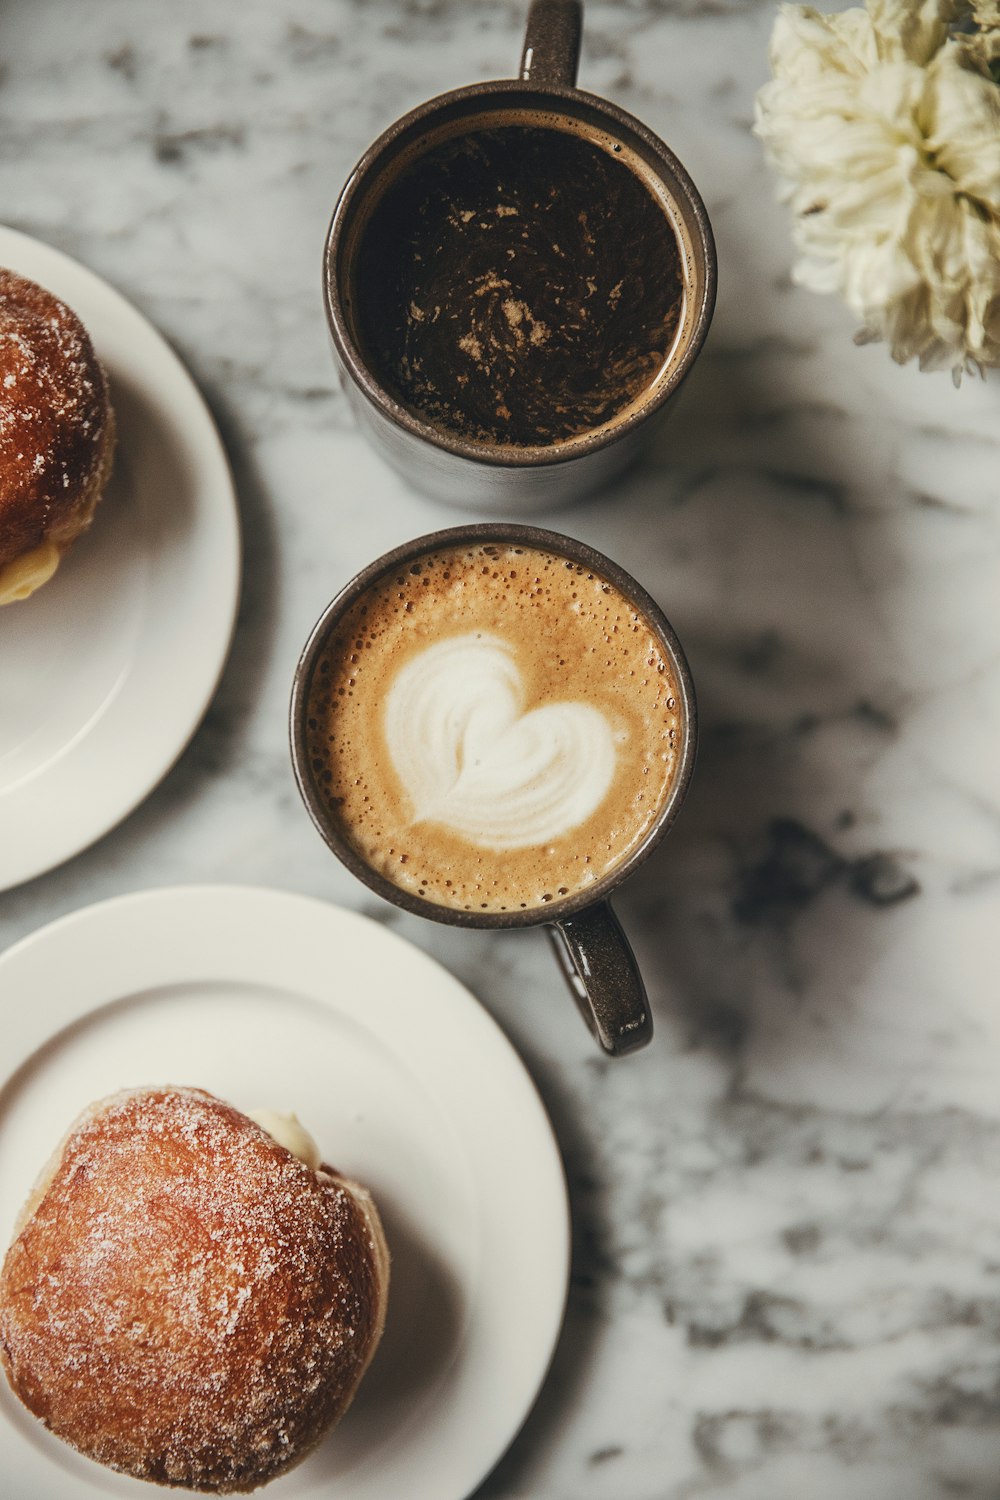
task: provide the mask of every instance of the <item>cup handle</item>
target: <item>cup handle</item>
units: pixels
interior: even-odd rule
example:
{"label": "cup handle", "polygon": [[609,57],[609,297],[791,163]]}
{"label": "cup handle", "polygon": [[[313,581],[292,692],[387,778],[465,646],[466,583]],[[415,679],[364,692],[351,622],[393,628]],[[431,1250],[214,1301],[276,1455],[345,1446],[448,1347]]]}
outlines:
{"label": "cup handle", "polygon": [[648,1044],[653,1032],[646,991],[632,950],[610,902],[602,901],[573,916],[554,923],[546,929],[560,966],[587,1026],[606,1053],[617,1057]]}
{"label": "cup handle", "polygon": [[533,0],[527,18],[519,75],[521,81],[538,85],[571,88],[575,85],[581,45],[582,23],[582,5],[579,0]]}

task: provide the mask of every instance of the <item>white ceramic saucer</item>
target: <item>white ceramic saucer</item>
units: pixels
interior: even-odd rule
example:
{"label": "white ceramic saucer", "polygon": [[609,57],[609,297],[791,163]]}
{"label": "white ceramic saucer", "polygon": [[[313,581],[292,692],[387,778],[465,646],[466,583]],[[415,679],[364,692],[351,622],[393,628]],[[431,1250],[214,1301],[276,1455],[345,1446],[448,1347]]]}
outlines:
{"label": "white ceramic saucer", "polygon": [[67,555],[53,579],[28,600],[0,608],[0,890],[32,878],[79,852],[126,816],[171,767],[200,721],[218,682],[234,627],[240,579],[240,537],[234,491],[226,457],[210,413],[181,363],[154,328],[110,286],[60,252],[0,226],[0,264],[36,280],[67,301],[82,319],[109,374],[118,430],[115,469],[90,530]]}
{"label": "white ceramic saucer", "polygon": [[[558,1149],[537,1092],[509,1043],[477,1001],[436,962],[373,921],[302,896],[242,887],[189,887],[141,893],[92,906],[42,929],[0,957],[0,1025],[4,1038],[0,1096],[0,1246],[9,1242],[15,1217],[40,1167],[83,1106],[123,1087],[169,1082],[202,1086],[239,1106],[295,1110],[333,1164],[370,1187],[383,1216],[393,1260],[385,1338],[346,1418],[304,1464],[266,1489],[277,1500],[463,1500],[500,1457],[534,1400],[558,1336],[567,1286],[569,1251],[567,1200]],[[151,1487],[103,1470],[54,1438],[18,1404],[0,1377],[0,1488],[16,1500],[80,1500],[119,1496],[150,1500]]]}

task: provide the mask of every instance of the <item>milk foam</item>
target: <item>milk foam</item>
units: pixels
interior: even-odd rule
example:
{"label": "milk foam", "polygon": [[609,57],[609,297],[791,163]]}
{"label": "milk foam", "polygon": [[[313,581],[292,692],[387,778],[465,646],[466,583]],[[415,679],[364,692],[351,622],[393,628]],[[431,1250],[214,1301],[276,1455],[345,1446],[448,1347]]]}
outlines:
{"label": "milk foam", "polygon": [[413,823],[438,822],[480,848],[499,852],[546,844],[569,833],[593,815],[611,789],[617,761],[616,733],[599,709],[581,702],[555,701],[525,711],[523,682],[513,647],[497,636],[478,632],[453,636],[428,647],[409,660],[392,681],[385,700],[383,727],[390,760],[410,799]]}

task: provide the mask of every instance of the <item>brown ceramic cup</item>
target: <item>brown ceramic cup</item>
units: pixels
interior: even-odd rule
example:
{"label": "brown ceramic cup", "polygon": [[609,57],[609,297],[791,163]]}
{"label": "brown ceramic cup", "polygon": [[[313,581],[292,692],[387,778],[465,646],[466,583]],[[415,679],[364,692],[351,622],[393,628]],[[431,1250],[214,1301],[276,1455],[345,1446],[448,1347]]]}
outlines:
{"label": "brown ceramic cup", "polygon": [[[324,304],[344,387],[360,424],[378,452],[415,487],[439,499],[503,514],[523,513],[567,502],[605,484],[636,458],[652,424],[670,409],[705,340],[715,303],[717,263],[711,227],[701,196],[673,152],[640,122],[621,108],[575,87],[582,21],[579,0],[536,0],[530,10],[518,79],[475,84],[434,98],[391,125],[363,155],[341,193],[332,218],[324,256]],[[684,300],[675,336],[656,373],[619,408],[562,440],[487,440],[430,420],[420,407],[391,392],[365,340],[360,321],[359,268],[373,216],[391,184],[440,143],[506,124],[536,125],[550,142],[560,135],[582,135],[606,155],[627,163],[672,221]],[[641,285],[646,268],[656,257],[655,243],[634,245],[613,216],[607,230],[610,254],[633,255],[633,270],[623,261],[627,286]],[[558,190],[573,211],[590,203],[580,184],[560,176]],[[641,300],[636,322],[640,328],[648,304]]]}
{"label": "brown ceramic cup", "polygon": [[[377,559],[355,576],[327,606],[311,633],[295,672],[290,709],[290,736],[293,767],[300,794],[321,836],[348,869],[382,898],[407,911],[440,922],[467,928],[523,928],[545,925],[572,994],[592,1034],[606,1053],[619,1056],[645,1045],[653,1034],[645,987],[631,949],[609,899],[666,835],[678,812],[690,782],[696,751],[696,702],[690,673],[679,641],[661,609],[630,575],[590,546],[557,533],[515,523],[488,523],[447,529],[412,540]],[[480,911],[444,906],[393,883],[362,856],[323,789],[323,769],[310,748],[315,685],[324,672],[324,659],[336,631],[350,611],[381,581],[421,570],[413,564],[433,552],[497,543],[539,551],[596,575],[598,583],[609,583],[650,628],[676,687],[679,731],[672,776],[645,835],[601,878],[571,896],[523,909]],[[385,753],[379,745],[363,746],[366,759]]]}

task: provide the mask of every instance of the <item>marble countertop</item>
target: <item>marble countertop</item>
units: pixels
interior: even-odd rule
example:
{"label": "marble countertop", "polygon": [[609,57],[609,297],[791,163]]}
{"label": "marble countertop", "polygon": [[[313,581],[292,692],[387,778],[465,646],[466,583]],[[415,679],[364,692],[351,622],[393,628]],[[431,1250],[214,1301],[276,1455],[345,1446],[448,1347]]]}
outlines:
{"label": "marble countertop", "polygon": [[838,303],[792,287],[788,225],[750,127],[753,94],[765,77],[771,0],[606,0],[588,5],[580,82],[637,114],[676,150],[705,195],[720,248],[720,296],[713,330],[680,412],[643,464],[610,492],[541,519],[610,553],[658,598],[685,643],[699,691],[703,741],[693,789],[675,831],[620,896],[650,988],[658,1035],[644,1054],[603,1061],[566,1000],[541,934],[463,933],[386,910],[330,858],[297,801],[286,749],[286,699],[297,653],[321,607],[356,568],[403,539],[461,519],[455,511],[411,494],[358,437],[333,372],[320,299],[320,251],[334,197],[362,148],[397,114],[443,88],[516,70],[524,8],[508,0],[145,0],[8,0],[0,20],[0,197],[6,222],[65,250],[112,282],[172,340],[213,407],[236,473],[246,544],[245,588],[236,642],[216,701],[182,760],[125,824],[65,866],[0,898],[0,947],[77,906],[132,889],[196,881],[246,881],[312,893],[378,915],[471,986],[515,1042],[543,1093],[566,1157],[576,1245],[566,1329],[540,1402],[478,1500],[994,1500],[1000,1493],[1000,540],[998,386],[895,368],[883,347],[854,347],[852,318]]}

